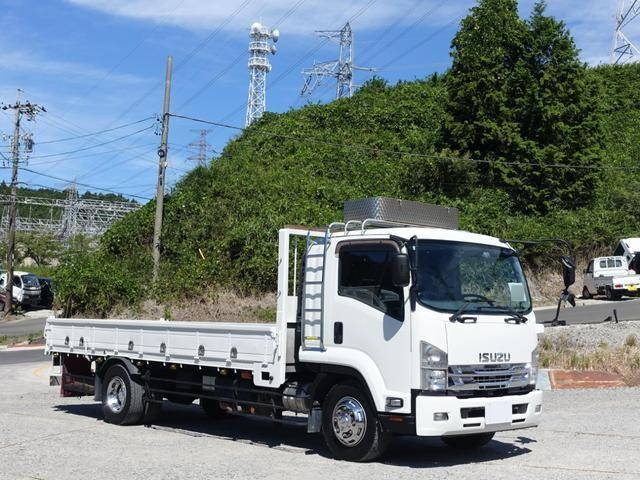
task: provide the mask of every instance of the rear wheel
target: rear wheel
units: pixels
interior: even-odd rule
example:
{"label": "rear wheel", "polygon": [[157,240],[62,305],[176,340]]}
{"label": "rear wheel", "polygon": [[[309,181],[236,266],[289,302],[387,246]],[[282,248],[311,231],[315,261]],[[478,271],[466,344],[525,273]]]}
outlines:
{"label": "rear wheel", "polygon": [[144,387],[132,380],[130,374],[124,366],[120,365],[113,365],[107,371],[102,382],[103,387],[102,398],[102,406],[105,422],[120,425],[129,425],[138,423],[142,420],[145,413],[144,396]]}
{"label": "rear wheel", "polygon": [[616,300],[620,298],[619,294],[616,293],[610,286],[606,286],[606,290],[605,292],[607,301],[608,300]]}
{"label": "rear wheel", "polygon": [[583,286],[582,297],[584,299],[590,299],[592,298],[592,294],[589,291],[587,286],[585,285]]}
{"label": "rear wheel", "polygon": [[383,454],[389,444],[390,436],[383,430],[376,413],[362,389],[349,384],[340,384],[333,387],[329,392],[323,403],[322,433],[326,444],[335,457],[346,460],[360,462],[372,460]]}
{"label": "rear wheel", "polygon": [[442,441],[450,447],[459,449],[470,450],[482,447],[492,440],[495,434],[492,432],[490,433],[483,433],[467,435],[446,436],[442,437]]}

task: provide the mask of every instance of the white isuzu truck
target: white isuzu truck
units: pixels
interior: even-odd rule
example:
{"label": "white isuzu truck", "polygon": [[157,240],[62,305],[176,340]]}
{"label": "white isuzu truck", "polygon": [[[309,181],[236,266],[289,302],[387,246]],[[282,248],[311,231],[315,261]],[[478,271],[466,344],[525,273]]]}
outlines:
{"label": "white isuzu truck", "polygon": [[454,209],[377,197],[345,203],[345,221],[320,230],[294,227],[279,231],[277,318],[276,323],[200,323],[192,322],[49,318],[45,326],[46,350],[60,367],[62,395],[92,395],[101,402],[105,421],[121,425],[151,422],[165,399],[183,404],[197,401],[208,415],[216,419],[235,414],[293,424],[302,418],[309,432],[321,432],[335,457],[355,461],[366,461],[381,455],[393,435],[437,436],[453,447],[472,448],[488,443],[496,432],[537,426],[542,413],[542,392],[536,389],[537,363],[537,336],[542,327],[535,322],[529,289],[515,248],[496,238],[458,230],[458,212]]}

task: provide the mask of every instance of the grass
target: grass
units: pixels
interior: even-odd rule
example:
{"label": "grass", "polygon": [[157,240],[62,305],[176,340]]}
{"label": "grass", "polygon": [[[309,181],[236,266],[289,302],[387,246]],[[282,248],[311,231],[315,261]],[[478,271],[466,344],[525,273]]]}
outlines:
{"label": "grass", "polygon": [[24,335],[12,336],[8,336],[4,335],[0,336],[0,345],[12,345],[24,342],[28,342],[30,343],[41,338],[42,338],[42,332],[36,332]]}
{"label": "grass", "polygon": [[611,345],[601,341],[595,349],[587,349],[575,343],[569,336],[564,335],[554,338],[544,336],[540,343],[540,367],[547,368],[587,371],[602,371],[614,373],[621,375],[626,383],[631,386],[640,386],[640,350],[636,335],[629,335],[620,346]]}

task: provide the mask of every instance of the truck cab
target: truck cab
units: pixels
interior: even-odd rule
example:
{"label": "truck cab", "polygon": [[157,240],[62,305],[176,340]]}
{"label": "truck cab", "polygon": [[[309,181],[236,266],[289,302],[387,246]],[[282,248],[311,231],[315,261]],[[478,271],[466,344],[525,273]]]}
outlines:
{"label": "truck cab", "polygon": [[634,273],[640,274],[640,238],[628,238],[620,240],[613,254],[615,256],[624,256],[628,264],[630,269],[634,270]]}
{"label": "truck cab", "polygon": [[[542,393],[536,389],[538,332],[528,287],[517,253],[511,246],[495,238],[450,228],[406,226],[378,220],[333,225],[326,239],[312,247],[307,255],[310,260],[323,258],[323,265],[312,261],[306,267],[312,269],[303,282],[302,343],[298,359],[309,368],[340,366],[352,368],[365,381],[380,417],[394,429],[403,429],[417,435],[446,437],[449,441],[488,438],[496,431],[537,426],[541,412]],[[411,274],[405,283],[399,283],[395,277],[405,256],[409,258]],[[323,281],[318,284],[318,272],[322,272]]]}
{"label": "truck cab", "polygon": [[[40,304],[41,289],[37,275],[22,271],[15,271],[13,276],[12,297],[19,305],[26,306],[36,306]],[[0,287],[4,292],[7,276],[6,278],[6,272],[0,275]]]}

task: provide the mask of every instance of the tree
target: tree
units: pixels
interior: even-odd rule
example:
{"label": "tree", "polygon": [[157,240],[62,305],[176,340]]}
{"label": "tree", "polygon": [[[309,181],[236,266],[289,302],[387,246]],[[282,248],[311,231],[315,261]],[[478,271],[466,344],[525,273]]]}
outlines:
{"label": "tree", "polygon": [[58,257],[62,249],[62,245],[56,238],[48,234],[24,233],[19,235],[17,241],[18,247],[17,249],[20,253],[21,261],[25,258],[32,258],[39,267]]}
{"label": "tree", "polygon": [[[487,187],[501,187],[513,198],[515,208],[528,213],[545,213],[556,207],[575,208],[587,205],[593,196],[596,173],[584,166],[597,163],[600,147],[600,117],[595,86],[588,78],[585,65],[579,61],[577,48],[563,22],[544,15],[545,2],[537,2],[530,19],[525,22],[518,16],[516,0],[481,0],[464,20],[452,44],[453,65],[448,80],[448,141],[452,148],[467,153],[479,160],[480,180]],[[559,164],[578,168],[557,168]]]}
{"label": "tree", "polygon": [[[533,210],[544,211],[559,207],[577,208],[587,205],[593,197],[599,171],[585,167],[598,164],[601,155],[602,137],[601,111],[596,84],[589,78],[586,66],[579,59],[579,52],[564,22],[545,15],[546,1],[538,1],[527,24],[529,32],[526,45],[524,77],[521,82],[524,94],[517,103],[518,116],[521,120],[521,132],[526,141],[527,158],[533,164],[520,169],[522,176],[528,180],[523,186],[524,200],[530,201]],[[557,168],[550,165],[571,165],[577,168]]]}
{"label": "tree", "polygon": [[452,41],[452,66],[447,79],[448,96],[447,107],[448,116],[447,141],[453,149],[493,163],[479,163],[477,167],[485,184],[489,187],[506,184],[507,168],[501,161],[511,160],[514,152],[519,150],[522,140],[514,102],[516,85],[514,71],[522,59],[527,32],[526,25],[518,16],[516,0],[481,0],[462,21],[461,27]]}

